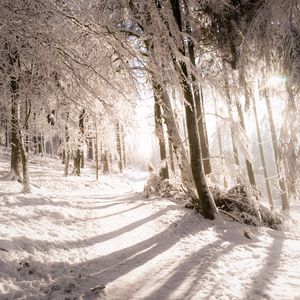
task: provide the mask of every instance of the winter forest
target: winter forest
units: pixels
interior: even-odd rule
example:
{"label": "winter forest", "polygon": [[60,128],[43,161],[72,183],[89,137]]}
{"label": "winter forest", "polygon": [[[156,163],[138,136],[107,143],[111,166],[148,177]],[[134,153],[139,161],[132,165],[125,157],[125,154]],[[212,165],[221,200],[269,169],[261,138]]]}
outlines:
{"label": "winter forest", "polygon": [[300,0],[0,0],[0,299],[104,299],[111,300],[254,299],[300,299],[300,8]]}

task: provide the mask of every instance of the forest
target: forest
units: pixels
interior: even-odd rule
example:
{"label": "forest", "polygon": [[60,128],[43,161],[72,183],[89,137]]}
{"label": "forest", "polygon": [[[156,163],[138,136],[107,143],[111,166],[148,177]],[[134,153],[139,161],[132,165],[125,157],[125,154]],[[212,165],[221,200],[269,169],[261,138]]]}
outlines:
{"label": "forest", "polygon": [[300,110],[299,101],[300,73],[300,0],[44,0],[0,0],[0,299],[297,299],[300,294],[300,203]]}

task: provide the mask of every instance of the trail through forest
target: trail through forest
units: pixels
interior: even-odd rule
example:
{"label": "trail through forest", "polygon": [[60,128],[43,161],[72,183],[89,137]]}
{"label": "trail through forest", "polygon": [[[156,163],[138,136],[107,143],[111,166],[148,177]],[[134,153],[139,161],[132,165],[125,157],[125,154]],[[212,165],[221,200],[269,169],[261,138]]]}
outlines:
{"label": "trail through forest", "polygon": [[[209,221],[189,210],[169,200],[154,197],[145,199],[141,191],[149,174],[136,170],[125,171],[123,175],[118,174],[103,176],[96,183],[92,169],[85,168],[81,177],[71,176],[63,179],[63,167],[58,160],[36,158],[30,162],[33,188],[31,196],[20,193],[21,185],[16,182],[1,182],[0,209],[0,299],[191,299],[300,299],[300,241],[299,224],[287,223],[282,231],[276,231],[269,229],[248,227],[219,217],[216,221]],[[2,157],[0,163],[0,176],[4,175],[9,168],[9,160]],[[295,213],[294,218],[300,215]]]}

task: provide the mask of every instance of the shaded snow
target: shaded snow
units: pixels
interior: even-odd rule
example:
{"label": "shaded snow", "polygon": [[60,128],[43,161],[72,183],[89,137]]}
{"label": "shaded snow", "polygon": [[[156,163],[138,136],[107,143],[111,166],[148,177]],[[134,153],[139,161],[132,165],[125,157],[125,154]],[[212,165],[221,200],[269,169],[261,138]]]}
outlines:
{"label": "shaded snow", "polygon": [[[174,299],[300,299],[300,243],[299,224],[290,224],[282,231],[275,231],[270,229],[249,227],[219,218],[215,221],[208,221],[168,200],[155,198],[144,199],[141,192],[147,174],[134,170],[126,171],[124,175],[116,175],[101,176],[99,182],[95,182],[92,170],[84,169],[82,177],[62,177],[63,167],[58,160],[41,159],[30,162],[33,187],[33,195],[20,194],[21,186],[17,182],[0,182],[0,299]],[[0,162],[0,174],[4,174],[10,164],[2,158]],[[245,229],[252,238],[246,238],[244,234]]]}

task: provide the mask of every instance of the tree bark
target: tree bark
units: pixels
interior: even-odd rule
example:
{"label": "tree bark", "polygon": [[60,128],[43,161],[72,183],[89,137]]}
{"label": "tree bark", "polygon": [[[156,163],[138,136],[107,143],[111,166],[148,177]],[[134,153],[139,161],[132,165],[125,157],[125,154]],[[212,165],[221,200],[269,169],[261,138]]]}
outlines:
{"label": "tree bark", "polygon": [[[268,119],[271,138],[272,142],[272,146],[274,154],[278,180],[280,192],[281,201],[282,205],[282,209],[285,210],[289,209],[289,201],[284,177],[282,177],[279,162],[280,164],[280,159],[279,155],[278,146],[277,136],[274,122],[272,109],[268,92],[267,87],[263,89],[263,92],[267,107]],[[265,84],[263,85],[266,86]],[[265,83],[265,79],[264,82]]]}
{"label": "tree bark", "polygon": [[73,174],[79,176],[81,175],[81,168],[84,164],[83,159],[83,151],[81,150],[81,146],[84,142],[84,137],[83,139],[84,133],[84,119],[85,111],[83,108],[83,110],[79,117],[79,132],[78,147],[76,150],[74,157],[74,163]]}
{"label": "tree bark", "polygon": [[19,145],[18,134],[18,116],[19,112],[18,105],[19,107],[17,96],[17,86],[16,79],[12,79],[11,82],[12,99],[11,100],[11,171],[13,174],[12,178],[18,180],[22,181],[21,168],[21,158]]}
{"label": "tree bark", "polygon": [[89,160],[93,160],[94,159],[93,154],[94,149],[93,146],[93,140],[91,137],[88,141],[88,158]]}
{"label": "tree bark", "polygon": [[123,160],[123,167],[126,167],[127,162],[126,155],[125,139],[125,136],[124,127],[125,126],[121,125],[121,138],[122,144]]}
{"label": "tree bark", "polygon": [[[197,212],[201,212],[205,218],[214,219],[216,215],[214,215],[217,210],[213,199],[206,181],[202,160],[199,140],[198,135],[198,130],[192,88],[187,80],[188,80],[189,76],[186,63],[184,61],[180,61],[180,78],[183,90],[183,94],[185,99],[185,111],[187,122],[187,127],[189,140],[190,156],[191,166],[193,178],[195,183],[199,199],[193,203]],[[171,0],[171,4],[173,15],[181,33],[183,32],[180,4],[179,0]],[[182,42],[182,47],[178,49],[183,56],[187,56],[184,49],[183,39]]]}
{"label": "tree bark", "polygon": [[98,128],[97,123],[96,112],[94,116],[95,133],[95,154],[96,170],[96,180],[98,180],[99,176],[99,149],[98,132]]}
{"label": "tree bark", "polygon": [[74,162],[73,175],[80,176],[81,174],[80,168],[81,166],[81,150],[79,149],[78,148],[75,152],[74,158]]}
{"label": "tree bark", "polygon": [[[225,91],[226,101],[230,122],[233,123],[233,118],[231,106],[232,102],[230,91],[228,76],[228,74],[225,62],[223,58],[222,62],[223,70],[223,75]],[[241,183],[240,172],[240,166],[238,149],[237,147],[234,133],[233,128],[230,123],[230,130],[232,143],[232,147],[234,160],[236,171],[236,179],[237,183]]]}
{"label": "tree bark", "polygon": [[224,156],[223,145],[221,135],[221,130],[218,119],[218,110],[217,105],[216,98],[213,96],[215,112],[216,122],[217,140],[218,140],[219,154],[221,161],[222,168],[223,184],[226,189],[228,186],[228,184],[226,178],[226,165]]}
{"label": "tree bark", "polygon": [[[12,179],[22,179],[23,188],[23,192],[27,193],[31,192],[30,180],[28,168],[28,161],[25,148],[20,124],[19,113],[19,101],[20,93],[19,82],[19,78],[15,75],[11,74],[10,79],[11,101],[11,106],[12,138],[12,142],[11,165],[11,172],[13,172],[16,177]],[[12,70],[16,69],[20,69],[19,55],[17,50],[13,51],[9,48],[9,59]],[[22,167],[22,177],[21,174],[21,165]]]}
{"label": "tree bark", "polygon": [[193,179],[191,168],[189,164],[185,149],[181,139],[177,125],[174,117],[170,99],[165,89],[160,85],[156,84],[159,97],[161,101],[163,112],[163,117],[165,121],[167,128],[169,137],[173,146],[175,155],[177,159],[179,168],[181,172],[181,176],[183,185],[185,186],[192,198],[196,198],[195,189],[195,185]]}
{"label": "tree bark", "polygon": [[[258,118],[256,103],[254,96],[252,97],[253,101],[253,107],[255,118],[256,129],[258,140],[260,156],[263,169],[263,171],[265,182],[267,192],[269,203],[271,209],[274,209],[274,203],[271,190],[268,174],[267,169],[264,152],[262,141],[262,139],[260,129]],[[260,86],[258,83],[259,90],[260,90]],[[260,94],[262,92],[259,92],[259,93]],[[262,96],[260,95],[259,95],[260,97]]]}
{"label": "tree bark", "polygon": [[174,155],[173,154],[173,147],[170,137],[168,137],[168,141],[169,153],[170,167],[172,172],[175,173]]}
{"label": "tree bark", "polygon": [[118,157],[118,167],[121,174],[123,171],[123,158],[122,151],[121,134],[121,130],[120,125],[118,120],[116,123],[116,142]]}
{"label": "tree bark", "polygon": [[[193,85],[194,98],[196,106],[196,111],[198,130],[200,141],[201,153],[203,164],[205,174],[211,174],[211,166],[209,157],[210,157],[208,145],[206,138],[204,124],[204,116],[202,106],[202,102],[203,96],[202,87],[197,84],[195,76],[193,72],[191,72],[191,78]],[[196,67],[196,63],[194,45],[193,41],[189,37],[188,42],[188,47],[189,57],[191,62],[194,67]],[[189,34],[190,28],[187,24],[187,30]]]}
{"label": "tree bark", "polygon": [[64,157],[63,161],[65,165],[64,168],[64,176],[67,177],[68,175],[69,170],[70,154],[70,148],[69,141],[70,139],[68,125],[69,118],[69,114],[67,111],[67,115],[66,120],[67,124],[65,126],[65,142]]}
{"label": "tree bark", "polygon": [[[252,162],[247,159],[246,157],[246,163],[248,178],[251,185],[256,186],[255,174],[254,173]],[[240,103],[236,103],[236,105],[239,117],[239,121],[241,126],[244,130],[246,133],[246,129],[243,112]]]}
{"label": "tree bark", "polygon": [[166,148],[165,139],[162,120],[161,113],[161,109],[159,101],[159,93],[158,86],[152,82],[154,94],[154,109],[155,127],[156,135],[159,141],[160,159],[163,164],[160,169],[160,176],[165,179],[169,178],[169,173],[167,161]]}

